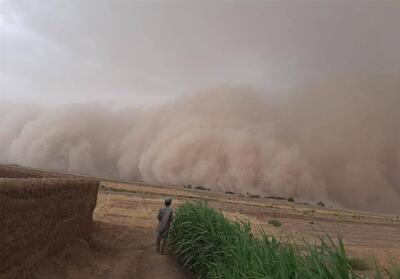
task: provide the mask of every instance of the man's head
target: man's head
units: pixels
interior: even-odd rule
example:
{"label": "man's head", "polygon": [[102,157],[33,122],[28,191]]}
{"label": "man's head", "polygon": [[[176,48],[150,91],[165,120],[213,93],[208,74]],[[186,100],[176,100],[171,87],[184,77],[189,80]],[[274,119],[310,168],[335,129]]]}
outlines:
{"label": "man's head", "polygon": [[165,198],[165,206],[170,206],[172,202],[172,199],[171,198],[167,198],[166,200]]}

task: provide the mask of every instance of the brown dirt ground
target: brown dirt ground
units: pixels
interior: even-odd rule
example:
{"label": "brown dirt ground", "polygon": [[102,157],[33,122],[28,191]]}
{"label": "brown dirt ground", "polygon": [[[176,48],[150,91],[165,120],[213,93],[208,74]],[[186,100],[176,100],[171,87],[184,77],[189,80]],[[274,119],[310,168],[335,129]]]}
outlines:
{"label": "brown dirt ground", "polygon": [[[156,253],[154,243],[155,217],[158,210],[163,204],[164,197],[169,196],[173,198],[174,208],[186,200],[206,200],[211,206],[222,210],[227,217],[249,220],[256,234],[261,228],[272,234],[300,239],[300,235],[311,241],[317,238],[315,234],[324,230],[332,235],[341,234],[351,257],[369,259],[376,258],[381,264],[386,265],[389,256],[400,262],[400,217],[345,210],[338,210],[317,206],[307,206],[291,202],[266,199],[253,199],[174,187],[164,187],[103,181],[94,215],[95,227],[91,239],[78,241],[59,254],[51,257],[47,261],[17,278],[117,278],[147,278],[151,279],[166,278],[192,278],[189,274],[184,273],[171,256],[161,256]],[[272,218],[281,220],[282,226],[276,227],[267,223]]]}

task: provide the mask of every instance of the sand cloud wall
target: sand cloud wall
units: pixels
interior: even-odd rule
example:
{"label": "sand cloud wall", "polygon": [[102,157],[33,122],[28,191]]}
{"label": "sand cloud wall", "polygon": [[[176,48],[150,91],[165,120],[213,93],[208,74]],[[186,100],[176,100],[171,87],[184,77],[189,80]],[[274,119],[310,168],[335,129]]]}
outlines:
{"label": "sand cloud wall", "polygon": [[311,201],[324,201],[349,208],[398,214],[400,207],[400,80],[384,77],[373,77],[366,79],[334,79],[311,86],[279,92],[256,91],[246,87],[223,87],[180,98],[165,104],[142,110],[132,107],[119,109],[97,104],[73,104],[55,107],[41,107],[18,105],[0,105],[0,162],[18,164],[31,167],[128,180],[141,180],[151,184],[202,185],[216,191],[232,191],[243,194],[247,192],[264,196],[276,195]]}
{"label": "sand cloud wall", "polygon": [[40,261],[43,257],[59,251],[67,244],[77,238],[84,238],[89,235],[92,223],[92,215],[96,204],[99,182],[94,180],[64,177],[60,178],[4,178],[8,175],[15,177],[18,172],[19,177],[31,175],[38,176],[45,175],[38,172],[24,174],[14,169],[7,172],[7,168],[0,166],[0,174],[3,178],[0,178],[0,272],[1,276],[13,273],[22,267],[29,267]]}

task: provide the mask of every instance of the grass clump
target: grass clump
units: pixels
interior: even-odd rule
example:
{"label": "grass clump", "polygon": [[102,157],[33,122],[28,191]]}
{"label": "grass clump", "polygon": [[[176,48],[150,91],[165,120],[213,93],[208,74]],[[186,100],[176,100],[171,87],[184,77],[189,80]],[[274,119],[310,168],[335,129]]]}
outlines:
{"label": "grass clump", "polygon": [[396,279],[400,279],[400,265],[392,259],[390,259],[390,267],[388,268],[384,268],[382,273],[386,275],[384,276],[383,277],[381,271],[380,273],[378,266],[377,269],[377,273],[376,278],[385,278]]}
{"label": "grass clump", "polygon": [[369,264],[368,263],[365,259],[357,258],[350,258],[349,261],[350,265],[354,270],[361,271],[369,270],[370,268]]}
{"label": "grass clump", "polygon": [[[285,239],[278,239],[263,232],[260,237],[256,237],[252,234],[249,222],[227,220],[223,214],[209,207],[204,203],[194,203],[188,202],[181,205],[176,211],[175,220],[169,235],[169,244],[172,250],[187,270],[194,272],[200,278],[224,278],[235,279],[250,278],[254,279],[263,278],[295,279],[324,278],[341,278],[345,279],[362,278],[354,272],[351,261],[347,256],[343,242],[339,237],[337,243],[327,235],[321,236],[318,244],[312,244],[305,241],[303,246]],[[383,275],[377,270],[377,276]]]}
{"label": "grass clump", "polygon": [[280,221],[277,219],[272,219],[268,221],[268,223],[276,227],[278,227],[282,225]]}

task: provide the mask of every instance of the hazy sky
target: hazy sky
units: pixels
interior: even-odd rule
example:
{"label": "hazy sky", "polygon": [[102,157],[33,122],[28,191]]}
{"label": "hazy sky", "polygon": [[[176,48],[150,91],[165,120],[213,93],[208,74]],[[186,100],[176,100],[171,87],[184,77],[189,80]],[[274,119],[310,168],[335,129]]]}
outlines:
{"label": "hazy sky", "polygon": [[42,104],[59,104],[73,102],[105,102],[116,105],[131,104],[142,106],[153,105],[178,96],[213,87],[228,85],[247,85],[268,90],[284,88],[330,79],[355,76],[364,77],[379,75],[400,76],[400,1],[325,1],[110,1],[18,1],[0,1],[1,49],[0,73],[1,90],[0,101],[8,100],[34,102]]}

